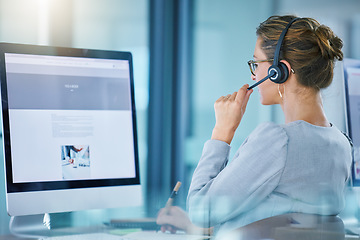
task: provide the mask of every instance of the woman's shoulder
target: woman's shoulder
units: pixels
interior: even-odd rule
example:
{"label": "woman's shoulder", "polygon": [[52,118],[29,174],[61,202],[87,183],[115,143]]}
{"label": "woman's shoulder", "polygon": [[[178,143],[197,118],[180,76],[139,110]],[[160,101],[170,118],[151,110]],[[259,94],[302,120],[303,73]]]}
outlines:
{"label": "woman's shoulder", "polygon": [[349,140],[344,133],[339,130],[335,125],[331,124],[331,126],[327,127],[315,125],[302,120],[298,120],[287,124],[282,125],[283,129],[285,130],[291,141],[297,144],[305,145],[320,144],[333,144],[339,147],[348,146],[349,144]]}
{"label": "woman's shoulder", "polygon": [[320,126],[309,123],[303,120],[298,120],[293,122],[292,122],[282,125],[282,126],[286,132],[287,131],[290,135],[290,133],[294,134],[311,132],[311,135],[321,135],[325,134],[330,135],[343,135],[343,133],[335,126],[332,123],[330,127],[328,127]]}
{"label": "woman's shoulder", "polygon": [[286,130],[285,130],[283,125],[278,124],[271,122],[265,122],[258,125],[250,135],[249,138],[254,139],[261,139],[262,141],[266,141],[275,142],[281,140],[286,142],[288,138]]}
{"label": "woman's shoulder", "polygon": [[261,133],[263,134],[268,132],[272,133],[277,132],[281,133],[286,133],[286,132],[283,125],[277,124],[273,122],[265,122],[260,124],[254,129],[253,133]]}

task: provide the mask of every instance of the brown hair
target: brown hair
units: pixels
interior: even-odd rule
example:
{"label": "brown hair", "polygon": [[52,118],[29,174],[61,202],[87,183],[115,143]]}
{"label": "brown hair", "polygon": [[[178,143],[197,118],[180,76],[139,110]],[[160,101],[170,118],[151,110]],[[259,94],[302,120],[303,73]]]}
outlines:
{"label": "brown hair", "polygon": [[[330,28],[324,25],[320,25],[315,19],[309,18],[299,18],[290,27],[286,34],[282,45],[279,59],[288,61],[297,74],[297,78],[300,84],[319,90],[327,87],[331,84],[333,76],[334,60],[343,60],[343,54],[341,50],[343,45],[342,40],[335,35]],[[256,33],[262,40],[262,48],[268,58],[272,59],[274,56],[275,48],[281,33],[288,23],[297,16],[288,15],[286,16],[273,16],[261,23],[257,29]]]}

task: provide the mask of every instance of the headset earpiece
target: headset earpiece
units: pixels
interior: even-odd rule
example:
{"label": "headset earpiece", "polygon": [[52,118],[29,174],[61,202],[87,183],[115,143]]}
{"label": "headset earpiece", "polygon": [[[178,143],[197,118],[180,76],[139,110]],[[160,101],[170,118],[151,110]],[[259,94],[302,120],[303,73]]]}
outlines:
{"label": "headset earpiece", "polygon": [[281,62],[277,65],[272,65],[268,70],[268,74],[272,74],[274,71],[275,75],[274,76],[269,78],[272,82],[280,84],[285,82],[288,79],[289,73],[287,66],[283,63]]}

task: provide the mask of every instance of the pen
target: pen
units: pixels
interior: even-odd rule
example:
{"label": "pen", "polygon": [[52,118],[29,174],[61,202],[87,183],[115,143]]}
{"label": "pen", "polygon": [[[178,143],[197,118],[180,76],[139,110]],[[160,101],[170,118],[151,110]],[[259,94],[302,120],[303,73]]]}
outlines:
{"label": "pen", "polygon": [[181,183],[182,182],[178,181],[175,186],[165,206],[166,213],[170,212],[169,211],[169,208],[172,206],[174,199],[176,196],[179,189],[181,185]]}

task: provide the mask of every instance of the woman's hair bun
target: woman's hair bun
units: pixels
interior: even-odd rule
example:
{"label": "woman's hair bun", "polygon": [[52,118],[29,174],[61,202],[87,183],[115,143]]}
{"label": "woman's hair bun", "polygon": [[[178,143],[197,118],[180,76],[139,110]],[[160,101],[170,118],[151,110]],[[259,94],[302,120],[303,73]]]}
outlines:
{"label": "woman's hair bun", "polygon": [[320,50],[323,57],[328,59],[330,60],[334,60],[336,59],[341,61],[343,58],[343,54],[341,50],[343,43],[341,39],[336,36],[330,28],[324,25],[320,25],[314,29],[315,34],[317,37]]}

